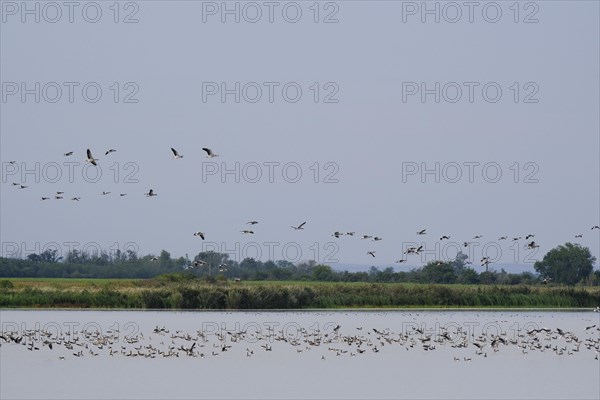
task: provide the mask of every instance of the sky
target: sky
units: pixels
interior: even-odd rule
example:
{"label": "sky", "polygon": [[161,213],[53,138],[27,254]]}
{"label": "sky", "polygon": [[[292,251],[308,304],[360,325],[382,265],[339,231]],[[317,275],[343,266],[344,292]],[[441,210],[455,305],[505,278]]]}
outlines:
{"label": "sky", "polygon": [[[151,1],[50,3],[1,1],[0,36],[0,164],[0,232],[3,256],[22,256],[56,247],[63,256],[70,250],[135,250],[142,254],[158,254],[163,248],[176,257],[212,250],[229,253],[236,262],[246,257],[292,261],[311,260],[332,265],[420,266],[429,261],[453,259],[460,248],[476,266],[485,255],[496,265],[519,265],[530,268],[551,249],[566,242],[579,243],[600,256],[600,218],[600,160],[599,3],[590,1],[476,2],[470,7],[461,2],[342,1],[252,2]],[[405,248],[424,245],[421,255],[404,255]],[[98,168],[85,162],[88,147],[97,160]],[[202,147],[211,149],[220,156],[208,159]],[[360,239],[361,235],[380,236],[383,240]],[[334,238],[334,231],[356,233]],[[171,146],[184,156],[174,160]],[[64,191],[63,199],[53,199],[57,191]],[[291,229],[306,220],[304,230]],[[204,231],[205,241],[192,234]],[[533,240],[540,248],[525,248]],[[159,195],[145,197],[150,188]]]}

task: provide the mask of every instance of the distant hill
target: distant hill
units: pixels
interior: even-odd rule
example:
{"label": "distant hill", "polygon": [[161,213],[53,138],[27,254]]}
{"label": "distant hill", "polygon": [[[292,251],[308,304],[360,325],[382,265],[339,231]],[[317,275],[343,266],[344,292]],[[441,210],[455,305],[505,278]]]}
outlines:
{"label": "distant hill", "polygon": [[[403,271],[409,271],[415,268],[419,268],[423,266],[422,264],[416,265],[404,264],[360,264],[338,263],[329,264],[335,271],[342,271],[346,270],[350,272],[357,272],[366,271],[368,272],[372,265],[381,270],[391,266],[396,272]],[[490,269],[499,272],[503,269],[508,273],[519,274],[525,272],[530,272],[537,275],[533,267],[533,264],[507,264],[500,263],[498,264],[490,264]],[[475,271],[480,272],[485,271],[485,268],[479,265],[473,265],[471,266]]]}

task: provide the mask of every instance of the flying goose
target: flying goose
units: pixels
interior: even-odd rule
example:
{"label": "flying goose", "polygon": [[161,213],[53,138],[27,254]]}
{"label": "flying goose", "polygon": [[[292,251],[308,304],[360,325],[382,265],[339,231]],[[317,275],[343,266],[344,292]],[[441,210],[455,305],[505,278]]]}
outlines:
{"label": "flying goose", "polygon": [[526,236],[525,240],[529,240],[531,238],[535,237],[535,234],[530,234],[526,235]]}
{"label": "flying goose", "polygon": [[426,234],[426,229],[424,229],[419,231],[418,230],[417,235],[422,235]]}
{"label": "flying goose", "polygon": [[596,225],[592,227],[591,230],[595,229],[599,229],[600,231],[600,226],[598,225]]}
{"label": "flying goose", "polygon": [[199,231],[193,234],[194,236],[198,236],[203,240],[205,240],[205,234],[203,232]]}
{"label": "flying goose", "polygon": [[82,198],[80,197],[74,197],[70,199],[73,201],[78,201]]}
{"label": "flying goose", "polygon": [[93,157],[91,152],[89,148],[87,150],[87,158],[85,161],[90,163],[95,166],[97,166],[96,160],[97,161],[99,160]]}
{"label": "flying goose", "polygon": [[418,249],[414,247],[411,247],[407,248],[404,252],[404,254],[415,254],[417,250]]}
{"label": "flying goose", "polygon": [[145,193],[146,197],[150,197],[157,196],[156,192],[155,194],[153,190],[154,189],[150,189],[148,193]]}
{"label": "flying goose", "polygon": [[297,226],[290,226],[294,229],[297,230],[301,230],[305,229],[302,227],[307,223],[305,222],[302,223],[296,227]]}
{"label": "flying goose", "polygon": [[71,156],[73,153],[73,151],[71,151],[64,153],[64,156]]}
{"label": "flying goose", "polygon": [[450,238],[451,237],[447,235],[443,235],[440,239],[440,241],[444,240],[445,239],[449,240]]}
{"label": "flying goose", "polygon": [[337,231],[335,232],[331,235],[335,237],[338,238],[342,235],[344,235],[344,234]]}
{"label": "flying goose", "polygon": [[211,158],[219,156],[219,155],[214,153],[210,148],[203,147],[202,150],[206,152],[207,154],[207,158]]}
{"label": "flying goose", "polygon": [[253,220],[248,222],[246,223],[252,225],[258,224],[258,221]]}
{"label": "flying goose", "polygon": [[113,152],[117,152],[116,151],[115,149],[110,149],[105,152],[105,156]]}
{"label": "flying goose", "polygon": [[242,230],[241,232],[244,234],[253,234],[255,233],[251,230]]}
{"label": "flying goose", "polygon": [[41,199],[42,201],[50,199],[49,197],[41,197]]}
{"label": "flying goose", "polygon": [[173,158],[175,159],[179,159],[183,158],[183,155],[180,155],[176,149],[172,148],[171,149],[172,153],[173,151]]}
{"label": "flying goose", "polygon": [[375,251],[368,251],[367,254],[373,256],[371,257],[375,257]]}

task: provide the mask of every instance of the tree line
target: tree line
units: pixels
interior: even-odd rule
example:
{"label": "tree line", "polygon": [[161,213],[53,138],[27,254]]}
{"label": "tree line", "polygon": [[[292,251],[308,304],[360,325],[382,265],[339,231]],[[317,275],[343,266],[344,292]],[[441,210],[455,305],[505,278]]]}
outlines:
{"label": "tree line", "polygon": [[419,268],[408,271],[396,271],[391,267],[381,269],[373,266],[367,271],[352,272],[335,270],[329,265],[319,264],[312,260],[296,263],[283,260],[262,262],[249,257],[239,262],[230,259],[227,253],[201,252],[192,259],[186,257],[172,258],[169,252],[164,250],[157,256],[150,255],[140,256],[134,251],[93,254],[72,250],[64,257],[59,257],[56,250],[47,250],[40,254],[29,254],[26,259],[0,258],[0,277],[71,278],[121,278],[144,279],[166,274],[182,273],[191,277],[203,278],[208,281],[231,279],[262,281],[270,280],[279,281],[366,282],[392,282],[450,284],[505,284],[509,285],[558,283],[572,285],[577,284],[600,285],[600,272],[593,267],[595,260],[588,249],[576,244],[567,243],[548,252],[544,259],[533,264],[535,272],[509,273],[502,269],[478,272],[469,265],[465,254],[459,253],[453,261],[432,261]]}

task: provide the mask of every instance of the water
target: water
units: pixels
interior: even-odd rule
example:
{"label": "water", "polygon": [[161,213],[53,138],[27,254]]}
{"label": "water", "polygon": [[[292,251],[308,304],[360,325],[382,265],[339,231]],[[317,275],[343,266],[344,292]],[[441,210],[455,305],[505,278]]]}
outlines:
{"label": "water", "polygon": [[[375,311],[225,312],[0,310],[0,318],[5,336],[25,337],[20,344],[0,339],[0,395],[1,399],[20,398],[296,398],[343,398],[347,399],[382,398],[542,398],[547,399],[600,398],[600,361],[596,359],[600,338],[600,314],[592,312],[512,311]],[[507,341],[491,345],[496,335]],[[547,327],[551,332],[526,332]],[[72,342],[72,349],[65,348],[65,342]],[[43,341],[54,343],[51,350]]]}

